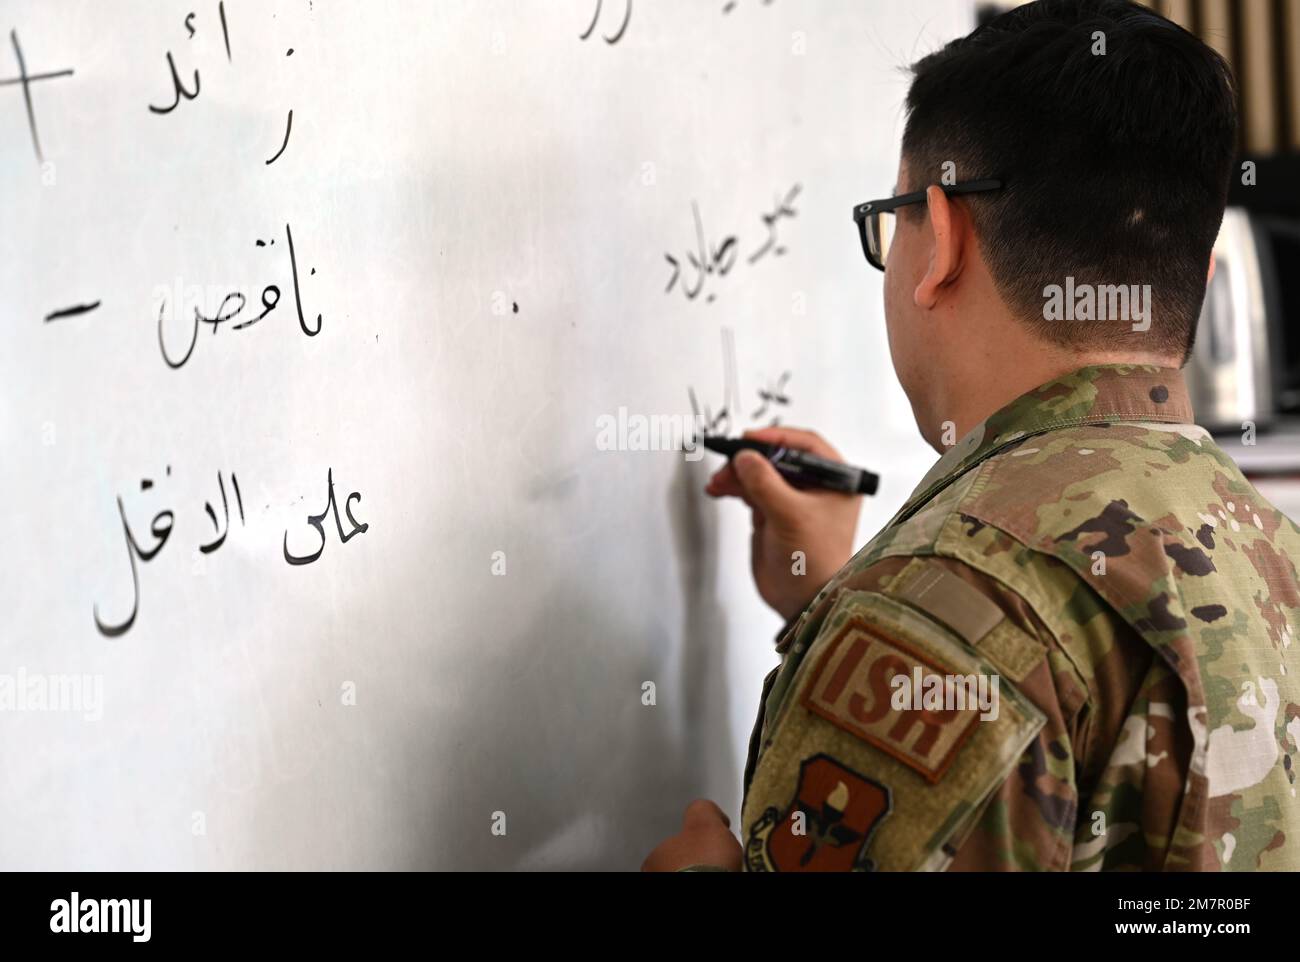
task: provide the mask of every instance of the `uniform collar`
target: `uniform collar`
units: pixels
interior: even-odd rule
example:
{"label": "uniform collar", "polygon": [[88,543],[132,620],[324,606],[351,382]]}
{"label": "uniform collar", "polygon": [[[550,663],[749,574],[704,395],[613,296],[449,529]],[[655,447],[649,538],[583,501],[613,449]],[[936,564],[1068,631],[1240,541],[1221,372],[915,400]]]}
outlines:
{"label": "uniform collar", "polygon": [[1080,425],[1130,421],[1149,422],[1192,423],[1193,413],[1182,373],[1178,369],[1130,365],[1103,365],[1086,367],[1049,382],[1015,399],[973,429],[941,457],[926,475],[890,525],[903,521],[957,478],[996,453],[1031,436],[1058,429]]}

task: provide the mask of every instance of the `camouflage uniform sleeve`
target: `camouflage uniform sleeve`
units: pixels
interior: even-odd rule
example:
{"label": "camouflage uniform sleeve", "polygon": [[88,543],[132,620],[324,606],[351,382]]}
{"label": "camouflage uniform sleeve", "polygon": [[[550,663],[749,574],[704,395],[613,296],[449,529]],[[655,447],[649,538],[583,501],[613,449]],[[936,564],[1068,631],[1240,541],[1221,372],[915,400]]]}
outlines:
{"label": "camouflage uniform sleeve", "polygon": [[1080,679],[1028,605],[991,578],[955,560],[939,557],[894,557],[838,580],[788,637],[784,661],[770,689],[755,740],[756,755],[741,821],[748,870],[1064,870],[1070,867],[1078,807],[1073,744],[1087,699]]}

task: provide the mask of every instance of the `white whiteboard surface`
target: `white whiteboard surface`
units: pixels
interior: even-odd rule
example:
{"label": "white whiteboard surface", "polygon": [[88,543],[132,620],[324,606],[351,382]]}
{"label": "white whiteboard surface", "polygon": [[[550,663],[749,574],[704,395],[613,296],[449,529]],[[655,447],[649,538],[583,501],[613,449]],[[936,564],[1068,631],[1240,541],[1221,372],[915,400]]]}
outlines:
{"label": "white whiteboard surface", "polygon": [[[21,84],[0,85],[0,492],[5,504],[0,571],[0,680],[12,697],[0,714],[0,867],[7,869],[630,869],[676,827],[686,802],[707,795],[737,816],[745,745],[779,621],[759,602],[748,573],[748,511],[701,494],[715,457],[689,464],[680,453],[598,450],[601,416],[689,415],[688,388],[715,411],[724,398],[724,341],[735,346],[736,431],[770,418],[814,427],[885,480],[863,514],[862,539],[886,521],[931,462],[889,366],[877,274],[864,263],[849,210],[894,185],[905,63],[971,27],[965,1],[636,0],[625,28],[626,0],[508,1],[391,2],[200,0],[184,3],[1,0],[0,80],[18,77],[15,35],[29,76],[30,93],[34,139]],[[37,710],[35,687],[77,677],[88,687],[60,710]],[[323,552],[310,564],[286,564],[321,544],[307,519],[325,508],[329,473],[342,523],[325,518]],[[689,273],[698,211],[713,272]],[[136,597],[119,502],[141,553]],[[247,304],[223,325],[212,321],[232,291]],[[275,285],[276,309],[238,331]],[[175,109],[169,53],[187,90]],[[671,291],[671,254],[685,269]]]}

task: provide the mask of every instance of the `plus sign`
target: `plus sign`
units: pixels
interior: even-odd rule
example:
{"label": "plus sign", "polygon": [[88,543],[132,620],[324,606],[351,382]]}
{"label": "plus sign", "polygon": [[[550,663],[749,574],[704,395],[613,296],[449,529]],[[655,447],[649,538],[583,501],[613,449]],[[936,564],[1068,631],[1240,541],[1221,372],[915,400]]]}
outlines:
{"label": "plus sign", "polygon": [[19,71],[18,77],[0,79],[0,86],[21,84],[31,136],[38,159],[43,161],[43,155],[40,144],[32,102],[30,86],[32,82],[73,75],[74,70],[70,69],[44,73],[28,74],[16,30],[11,30],[10,36]]}

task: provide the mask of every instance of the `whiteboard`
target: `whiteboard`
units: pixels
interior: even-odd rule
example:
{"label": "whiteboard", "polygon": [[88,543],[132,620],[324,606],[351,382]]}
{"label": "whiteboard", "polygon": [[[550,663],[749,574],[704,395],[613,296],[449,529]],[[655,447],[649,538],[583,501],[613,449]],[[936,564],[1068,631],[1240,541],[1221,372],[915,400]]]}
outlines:
{"label": "whiteboard", "polygon": [[[630,869],[675,828],[688,800],[707,795],[736,816],[746,742],[779,620],[758,600],[748,573],[748,511],[701,494],[716,459],[632,448],[646,419],[729,412],[733,432],[772,421],[816,427],[884,481],[862,516],[863,540],[899,506],[931,461],[889,367],[877,274],[864,263],[849,210],[894,185],[905,63],[970,28],[974,13],[957,0],[845,3],[828,0],[440,0],[436,3],[214,0],[185,3],[3,0],[0,83],[0,491],[6,507],[0,585],[0,867],[7,869]],[[619,423],[614,451],[599,435]]]}

